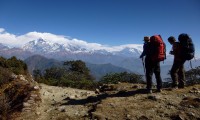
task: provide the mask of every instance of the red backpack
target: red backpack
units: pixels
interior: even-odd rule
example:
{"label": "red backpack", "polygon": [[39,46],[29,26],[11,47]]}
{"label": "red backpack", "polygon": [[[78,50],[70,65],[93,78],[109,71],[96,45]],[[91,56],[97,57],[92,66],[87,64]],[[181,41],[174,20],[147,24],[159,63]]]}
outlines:
{"label": "red backpack", "polygon": [[166,58],[166,46],[162,39],[160,35],[153,35],[155,36],[151,36],[150,39],[150,49],[151,53],[150,57],[151,55],[151,60],[154,61],[164,61]]}

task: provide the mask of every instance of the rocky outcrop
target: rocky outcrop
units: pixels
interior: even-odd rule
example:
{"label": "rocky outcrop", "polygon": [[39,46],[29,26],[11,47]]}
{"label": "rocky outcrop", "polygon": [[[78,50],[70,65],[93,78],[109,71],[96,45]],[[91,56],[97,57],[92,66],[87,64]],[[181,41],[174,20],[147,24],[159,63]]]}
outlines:
{"label": "rocky outcrop", "polygon": [[[20,113],[23,114],[26,112],[30,112],[35,110],[34,108],[41,99],[40,98],[39,92],[39,88],[37,84],[32,78],[31,76],[25,75],[16,75],[12,73],[10,79],[9,79],[10,81],[2,85],[0,89],[0,94],[3,94],[0,97],[1,100],[0,105],[1,111],[3,111],[5,112],[2,112],[2,116],[0,115],[0,119],[12,119],[16,117],[17,116],[21,116],[18,113],[16,116],[16,113],[22,112]],[[6,97],[2,97],[2,96],[4,96]],[[3,104],[3,107],[1,107],[2,106]],[[3,108],[4,110],[1,109]]]}

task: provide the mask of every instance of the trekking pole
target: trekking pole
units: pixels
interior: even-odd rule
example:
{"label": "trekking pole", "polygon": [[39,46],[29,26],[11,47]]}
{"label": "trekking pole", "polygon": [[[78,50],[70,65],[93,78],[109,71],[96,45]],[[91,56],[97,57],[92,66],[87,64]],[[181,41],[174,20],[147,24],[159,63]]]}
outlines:
{"label": "trekking pole", "polygon": [[190,61],[190,65],[191,69],[193,69],[191,59]]}
{"label": "trekking pole", "polygon": [[[146,76],[146,72],[145,67],[144,58],[142,57],[143,68],[144,70],[144,75]],[[146,78],[147,77],[145,77],[145,78]]]}

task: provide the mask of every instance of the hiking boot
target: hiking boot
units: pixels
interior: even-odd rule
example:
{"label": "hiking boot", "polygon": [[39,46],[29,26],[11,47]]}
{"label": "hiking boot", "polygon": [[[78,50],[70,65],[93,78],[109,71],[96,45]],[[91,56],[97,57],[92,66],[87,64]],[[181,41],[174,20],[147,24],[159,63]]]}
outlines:
{"label": "hiking boot", "polygon": [[178,88],[178,86],[174,86],[173,88],[172,86],[172,90],[177,90]]}
{"label": "hiking boot", "polygon": [[177,88],[181,89],[184,89],[184,86],[180,86]]}
{"label": "hiking boot", "polygon": [[162,90],[161,89],[157,89],[156,92],[162,92]]}
{"label": "hiking boot", "polygon": [[151,89],[147,89],[147,94],[152,94],[153,93]]}
{"label": "hiking boot", "polygon": [[184,87],[184,85],[180,84],[179,83],[178,88],[183,89]]}

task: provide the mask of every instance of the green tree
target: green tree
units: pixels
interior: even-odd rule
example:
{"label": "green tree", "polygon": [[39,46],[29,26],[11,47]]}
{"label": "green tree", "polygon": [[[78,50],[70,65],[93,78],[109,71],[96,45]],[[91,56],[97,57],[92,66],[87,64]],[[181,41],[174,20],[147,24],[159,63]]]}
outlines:
{"label": "green tree", "polygon": [[[93,89],[97,86],[97,82],[95,82],[93,77],[90,74],[90,73],[89,69],[88,69],[83,61],[78,60],[76,61],[68,61],[64,62],[63,67],[55,67],[49,68],[45,70],[44,76],[40,77],[42,78],[40,82],[51,85],[60,86],[64,86],[76,88],[85,89]],[[35,71],[36,76],[38,76],[38,71]]]}
{"label": "green tree", "polygon": [[0,86],[9,82],[12,80],[11,76],[12,72],[7,68],[4,68],[0,66]]}
{"label": "green tree", "polygon": [[42,75],[41,70],[36,69],[38,70],[33,70],[33,76],[35,80],[35,81],[40,82],[40,80],[42,77]]}
{"label": "green tree", "polygon": [[135,74],[135,73],[122,72],[120,73],[113,73],[107,74],[101,78],[100,83],[111,84],[115,84],[119,82],[123,82],[134,83],[144,83],[144,81],[142,79],[142,75]]}
{"label": "green tree", "polygon": [[49,78],[60,79],[64,74],[64,69],[57,67],[53,67],[45,70],[45,75],[43,76],[47,79]]}
{"label": "green tree", "polygon": [[6,67],[7,66],[6,63],[6,59],[2,57],[0,57],[0,66],[2,67]]}
{"label": "green tree", "polygon": [[27,74],[28,73],[27,66],[22,60],[19,60],[14,56],[12,57],[8,59],[7,59],[6,63],[6,67],[10,69],[11,69],[11,71],[18,75],[19,74]]}
{"label": "green tree", "polygon": [[87,67],[85,63],[86,62],[84,62],[80,60],[75,60],[77,61],[68,61],[64,62],[64,65],[68,67],[71,72],[76,72],[77,75],[80,74],[84,76],[81,76],[88,80],[94,80],[94,78],[90,75],[90,71]]}

